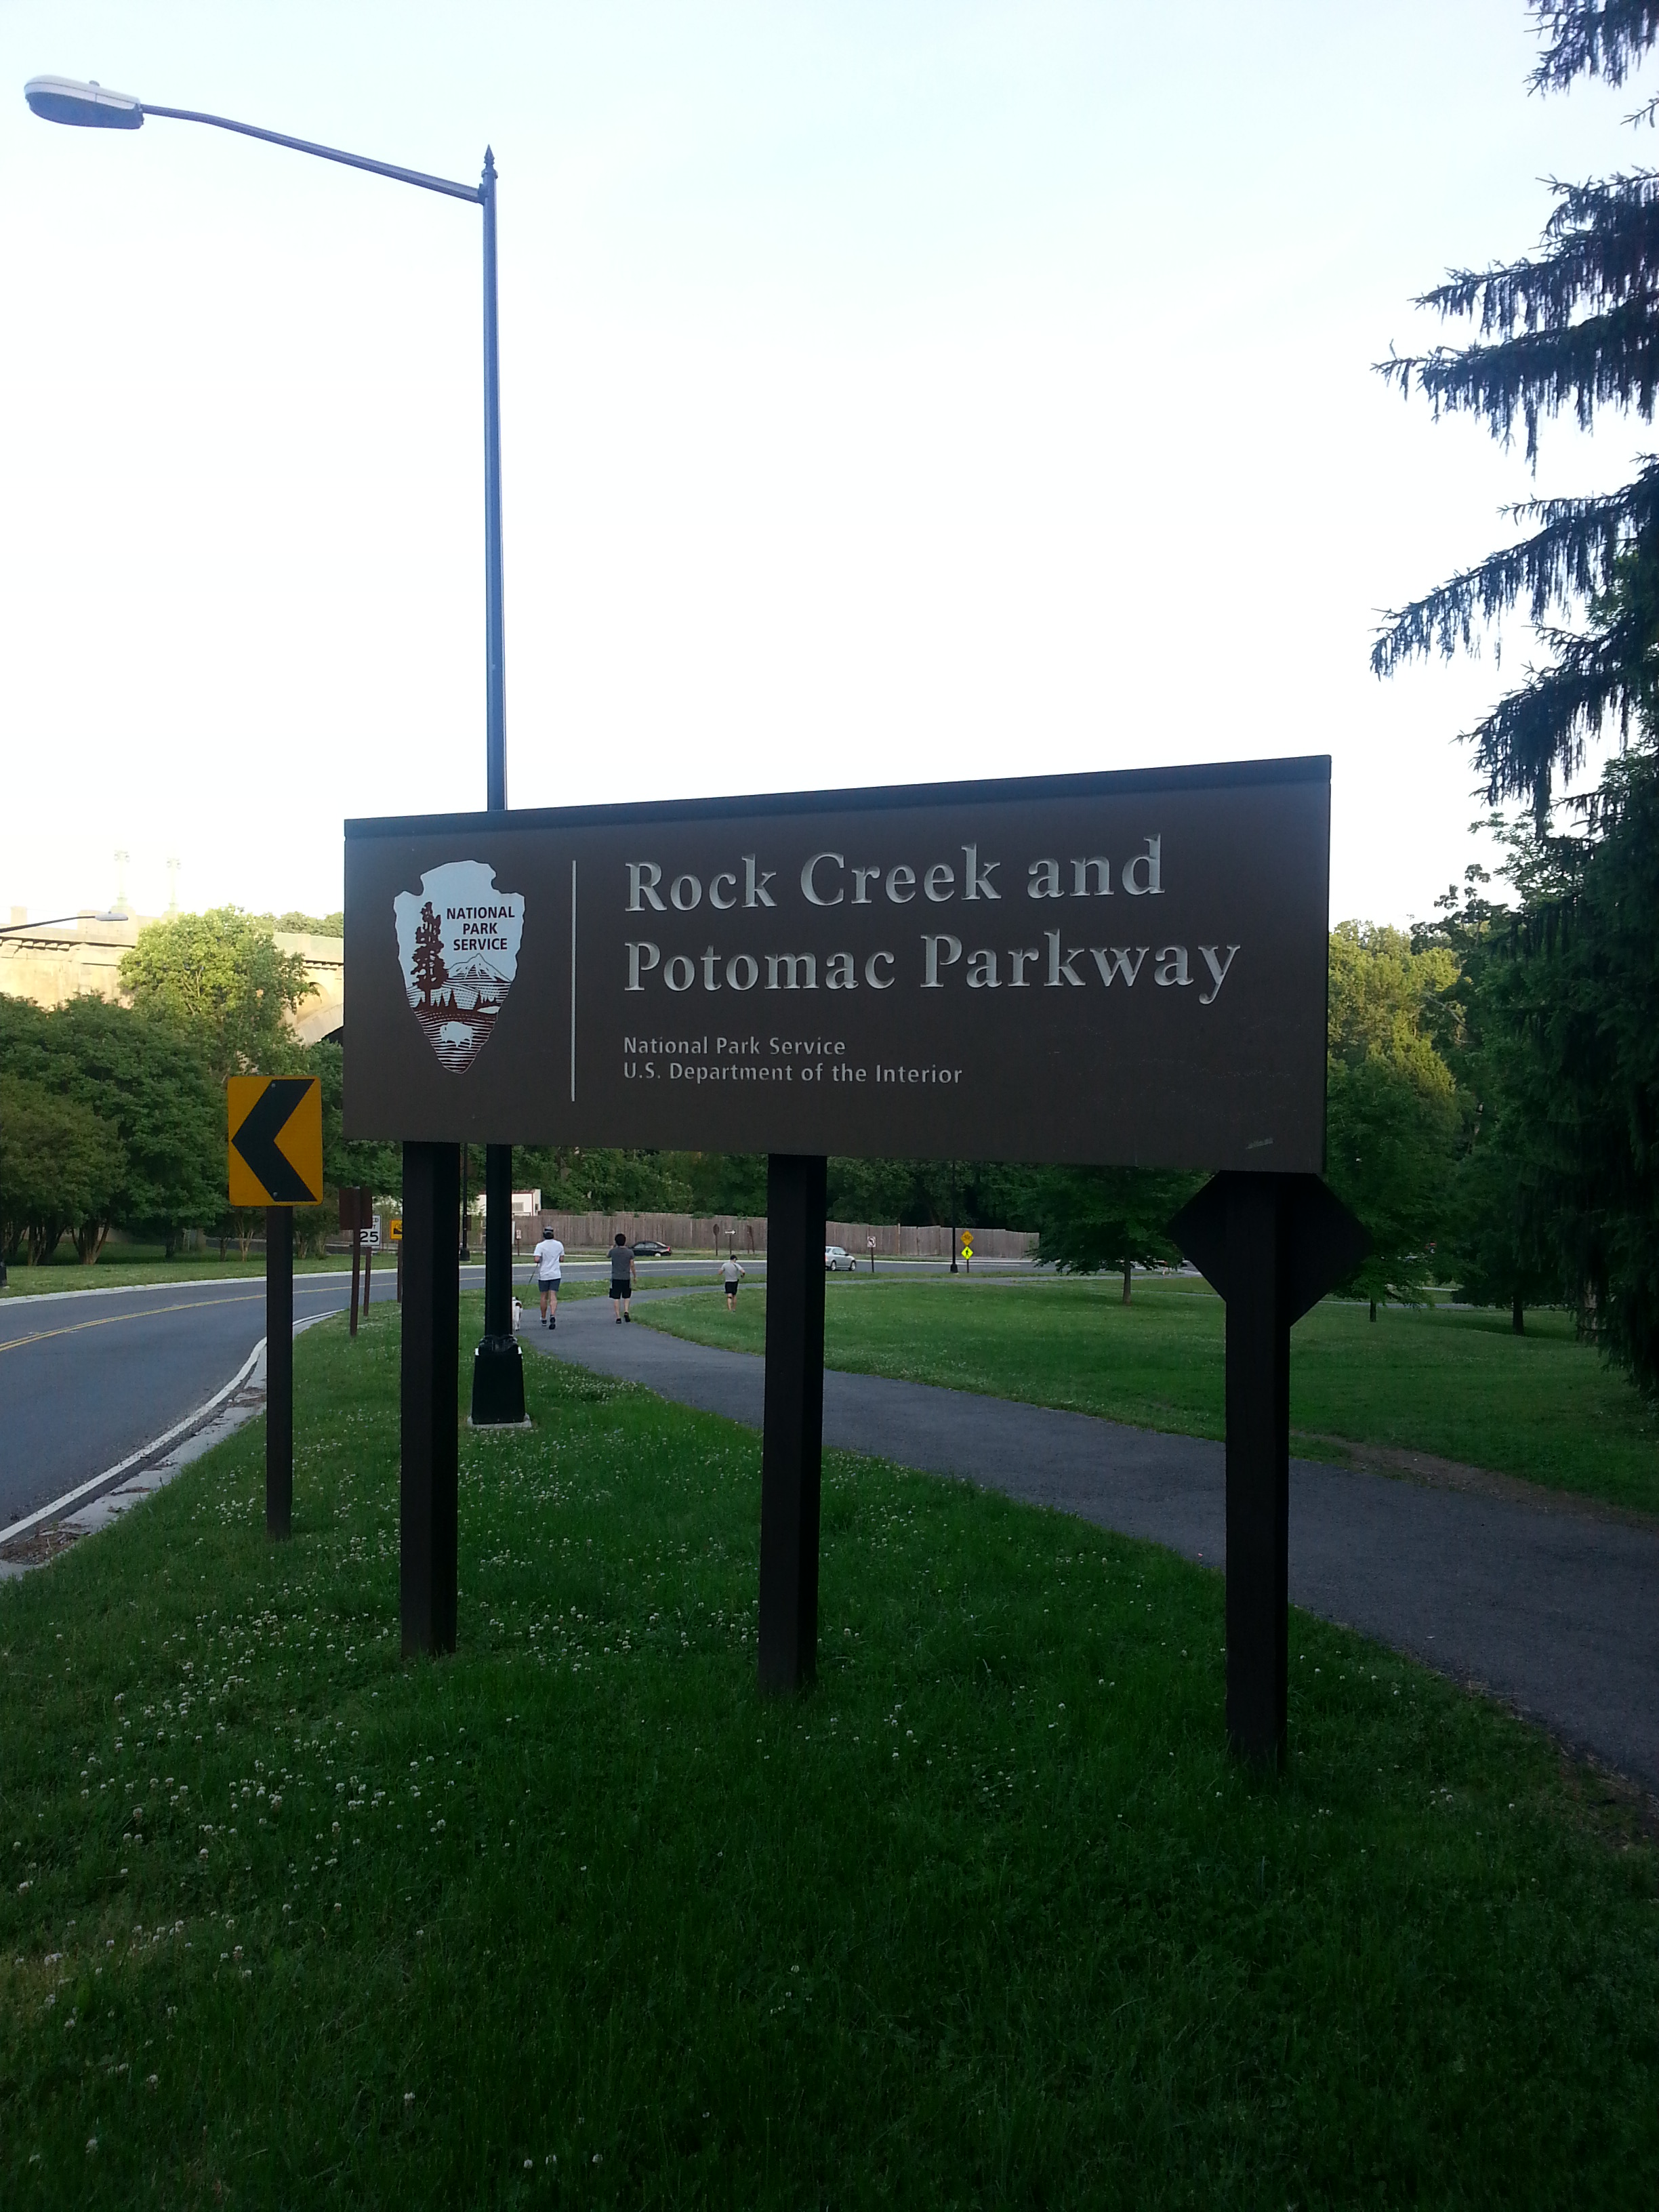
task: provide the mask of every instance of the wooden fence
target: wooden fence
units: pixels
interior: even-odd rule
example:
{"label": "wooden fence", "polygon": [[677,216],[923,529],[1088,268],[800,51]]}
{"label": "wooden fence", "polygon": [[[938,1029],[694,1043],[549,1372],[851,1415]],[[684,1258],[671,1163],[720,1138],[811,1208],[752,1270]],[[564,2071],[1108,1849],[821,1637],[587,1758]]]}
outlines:
{"label": "wooden fence", "polygon": [[[608,1248],[619,1229],[630,1244],[643,1240],[666,1243],[678,1252],[725,1251],[732,1241],[738,1255],[766,1251],[766,1223],[763,1217],[700,1217],[648,1212],[616,1213],[546,1212],[539,1219],[574,1254]],[[887,1224],[832,1221],[826,1224],[826,1242],[842,1245],[860,1260],[867,1257],[872,1238],[878,1257],[950,1259],[951,1232],[948,1226]],[[1036,1233],[995,1228],[959,1231],[971,1239],[974,1256],[988,1259],[1025,1259],[1036,1254]],[[520,1249],[528,1250],[541,1232],[536,1218],[514,1220],[515,1238]]]}

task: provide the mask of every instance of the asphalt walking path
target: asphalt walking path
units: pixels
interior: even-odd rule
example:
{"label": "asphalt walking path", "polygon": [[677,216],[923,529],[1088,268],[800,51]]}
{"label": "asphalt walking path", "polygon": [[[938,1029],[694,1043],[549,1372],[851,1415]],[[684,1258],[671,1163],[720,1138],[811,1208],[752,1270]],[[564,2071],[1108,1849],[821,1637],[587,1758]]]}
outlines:
{"label": "asphalt walking path", "polygon": [[[1534,1502],[1434,1487],[1324,1463],[1291,1461],[1289,1570],[1291,1601],[1487,1690],[1564,1741],[1659,1794],[1659,1530],[1622,1522],[1541,1488]],[[946,1389],[827,1370],[824,1379],[824,1445],[980,1485],[1169,1548],[1218,1570],[1224,1565],[1224,1460],[1221,1444]],[[532,1306],[522,1325],[527,1347],[644,1384],[663,1396],[759,1428],[763,1413],[764,1360],[695,1344],[645,1326],[617,1327],[608,1299],[566,1303],[555,1333],[538,1327]]]}

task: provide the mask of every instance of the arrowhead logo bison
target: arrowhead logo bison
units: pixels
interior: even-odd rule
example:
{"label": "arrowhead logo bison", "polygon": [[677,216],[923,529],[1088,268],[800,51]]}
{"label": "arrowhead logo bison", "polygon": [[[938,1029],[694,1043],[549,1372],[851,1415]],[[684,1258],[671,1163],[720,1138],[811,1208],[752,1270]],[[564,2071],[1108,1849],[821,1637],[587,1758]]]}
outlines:
{"label": "arrowhead logo bison", "polygon": [[493,866],[469,860],[448,863],[422,873],[419,892],[403,891],[393,901],[398,951],[409,1004],[442,1066],[457,1075],[466,1072],[486,1044],[515,975],[525,911],[524,895],[496,890]]}

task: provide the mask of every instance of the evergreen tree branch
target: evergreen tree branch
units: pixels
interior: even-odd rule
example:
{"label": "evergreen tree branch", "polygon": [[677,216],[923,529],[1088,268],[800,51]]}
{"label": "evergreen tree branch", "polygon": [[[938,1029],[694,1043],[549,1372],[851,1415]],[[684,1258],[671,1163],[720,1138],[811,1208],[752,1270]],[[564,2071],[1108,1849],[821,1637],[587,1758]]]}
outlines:
{"label": "evergreen tree branch", "polygon": [[1565,330],[1583,305],[1607,307],[1653,292],[1659,284],[1659,173],[1645,169],[1577,185],[1549,179],[1558,204],[1542,234],[1543,254],[1480,270],[1458,270],[1414,302],[1446,318],[1475,319],[1483,335],[1510,335],[1516,329]]}
{"label": "evergreen tree branch", "polygon": [[1659,457],[1648,456],[1633,482],[1615,493],[1596,497],[1530,501],[1510,510],[1513,518],[1542,524],[1532,536],[1455,576],[1420,599],[1386,615],[1370,655],[1373,673],[1383,678],[1414,657],[1437,651],[1445,659],[1473,647],[1476,628],[1494,622],[1524,599],[1529,620],[1540,624],[1552,611],[1589,600],[1610,588],[1618,559],[1633,543],[1659,533]]}
{"label": "evergreen tree branch", "polygon": [[1529,331],[1494,344],[1437,349],[1425,356],[1392,356],[1378,371],[1405,392],[1413,386],[1431,400],[1434,417],[1462,412],[1484,416],[1501,444],[1510,443],[1517,414],[1525,425],[1527,460],[1536,465],[1539,422],[1570,406],[1580,428],[1590,429],[1598,407],[1612,404],[1632,406],[1644,421],[1651,420],[1659,384],[1659,325],[1650,298],[1628,300],[1606,314],[1584,319],[1561,331]]}
{"label": "evergreen tree branch", "polygon": [[1618,635],[1557,635],[1548,637],[1558,652],[1554,663],[1539,671],[1528,671],[1527,682],[1504,697],[1466,736],[1485,781],[1483,795],[1489,805],[1522,797],[1531,803],[1540,822],[1546,817],[1555,779],[1567,780],[1582,767],[1588,743],[1601,732],[1609,717],[1616,717],[1625,734],[1643,688],[1641,672],[1630,665],[1628,640]]}
{"label": "evergreen tree branch", "polygon": [[1620,87],[1659,37],[1659,0],[1531,0],[1539,33],[1549,40],[1529,79],[1530,88],[1540,92],[1565,89],[1580,75],[1599,76],[1611,87]]}

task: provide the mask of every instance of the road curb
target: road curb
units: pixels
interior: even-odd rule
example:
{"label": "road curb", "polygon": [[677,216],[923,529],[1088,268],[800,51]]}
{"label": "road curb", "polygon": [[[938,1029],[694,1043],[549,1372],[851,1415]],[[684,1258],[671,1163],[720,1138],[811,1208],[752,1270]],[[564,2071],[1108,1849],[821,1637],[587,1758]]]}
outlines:
{"label": "road curb", "polygon": [[[236,1399],[252,1384],[261,1385],[267,1339],[261,1337],[232,1380],[178,1422],[106,1470],[0,1530],[0,1577],[16,1576],[45,1561],[11,1561],[3,1556],[14,1545],[103,1503],[109,1492],[191,1443],[206,1450],[261,1410],[259,1404],[235,1405]],[[200,1453],[191,1451],[140,1494],[149,1495]],[[305,1317],[295,1325],[295,1336],[338,1316],[329,1314]],[[201,1433],[211,1426],[218,1431],[208,1438]],[[92,1533],[89,1526],[76,1533]]]}
{"label": "road curb", "polygon": [[60,1518],[180,1441],[205,1422],[244,1385],[264,1355],[266,1340],[262,1336],[233,1380],[176,1424],[111,1467],[0,1531],[0,1549]]}

